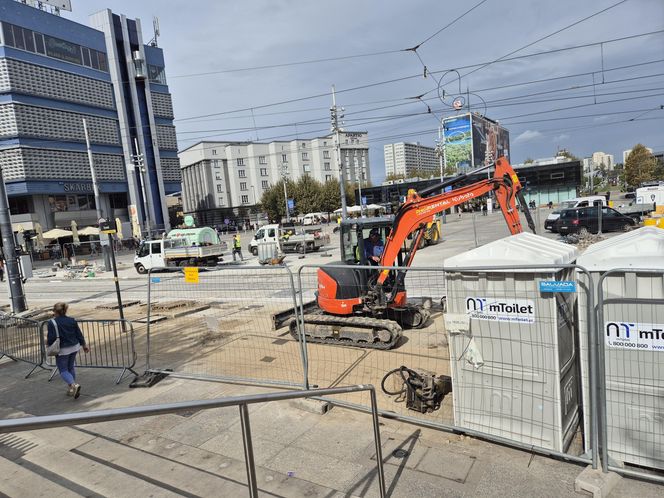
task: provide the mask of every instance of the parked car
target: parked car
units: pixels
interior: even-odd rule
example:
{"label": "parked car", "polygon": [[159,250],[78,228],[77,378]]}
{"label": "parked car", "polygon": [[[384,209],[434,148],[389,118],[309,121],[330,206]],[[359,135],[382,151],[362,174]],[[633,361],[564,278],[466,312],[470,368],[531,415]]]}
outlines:
{"label": "parked car", "polygon": [[[555,230],[562,235],[566,235],[572,233],[598,233],[600,219],[599,206],[590,206],[592,207],[575,208],[562,210],[555,226]],[[607,207],[601,207],[601,224],[603,232],[621,230],[628,231],[637,225],[637,222],[631,217],[622,214],[613,208]]]}
{"label": "parked car", "polygon": [[562,210],[566,209],[587,207],[588,206],[595,206],[599,205],[606,206],[607,204],[606,196],[588,196],[584,197],[574,198],[560,203],[557,208],[548,215],[544,223],[544,228],[553,232],[556,232],[556,223]]}

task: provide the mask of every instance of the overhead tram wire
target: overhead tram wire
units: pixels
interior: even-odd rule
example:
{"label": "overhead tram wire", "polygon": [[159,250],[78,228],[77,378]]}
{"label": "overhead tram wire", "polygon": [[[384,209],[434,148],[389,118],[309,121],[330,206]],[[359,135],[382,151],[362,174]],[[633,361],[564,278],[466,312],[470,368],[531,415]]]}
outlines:
{"label": "overhead tram wire", "polygon": [[[463,69],[516,60],[533,57],[540,56],[582,48],[621,41],[664,33],[664,29],[632,35],[574,46],[555,49],[529,54],[484,62],[435,71],[432,71],[428,74],[441,74],[452,69]],[[289,104],[324,97],[329,97],[329,92],[317,94],[265,104],[246,107],[233,110],[175,119],[174,122],[180,122],[209,117],[232,114],[240,112],[248,111]],[[418,74],[385,80],[349,88],[345,89],[337,90],[337,94],[355,91],[398,82],[419,78],[422,74]]]}
{"label": "overhead tram wire", "polygon": [[578,20],[555,31],[537,39],[496,59],[478,67],[462,75],[461,77],[465,77],[470,75],[491,65],[501,61],[519,52],[540,42],[558,34],[606,12],[626,2],[628,0],[621,0],[613,4],[590,15]]}

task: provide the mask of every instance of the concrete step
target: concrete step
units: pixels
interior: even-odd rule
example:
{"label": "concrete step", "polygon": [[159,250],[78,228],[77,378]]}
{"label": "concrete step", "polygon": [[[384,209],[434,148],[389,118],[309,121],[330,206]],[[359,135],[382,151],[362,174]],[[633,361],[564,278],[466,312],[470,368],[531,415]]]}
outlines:
{"label": "concrete step", "polygon": [[[100,438],[96,438],[80,446],[75,450],[77,454],[131,474],[136,477],[157,485],[174,493],[184,496],[247,496],[246,483],[228,479],[164,458]],[[131,495],[138,496],[137,492]]]}
{"label": "concrete step", "polygon": [[166,487],[162,487],[135,476],[121,469],[115,468],[97,460],[80,454],[75,448],[69,451],[51,447],[39,447],[23,455],[23,459],[51,473],[59,475],[92,493],[102,496],[135,496],[150,497],[154,496],[167,497],[180,496]]}
{"label": "concrete step", "polygon": [[24,467],[15,461],[0,456],[0,495],[4,496],[20,498],[27,496],[50,498],[59,497],[77,497],[82,496]]}

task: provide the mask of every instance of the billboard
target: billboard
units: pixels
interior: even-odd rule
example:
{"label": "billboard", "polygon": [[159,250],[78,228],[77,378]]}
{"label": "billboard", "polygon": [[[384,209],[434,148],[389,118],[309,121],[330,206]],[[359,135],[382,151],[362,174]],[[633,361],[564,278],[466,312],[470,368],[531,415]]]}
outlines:
{"label": "billboard", "polygon": [[481,116],[474,114],[472,118],[473,167],[479,167],[493,163],[496,159],[505,156],[509,161],[509,132],[496,122]]}
{"label": "billboard", "polygon": [[443,119],[443,140],[445,155],[445,168],[451,167],[460,172],[470,169],[472,162],[472,137],[471,118],[470,114],[464,114]]}
{"label": "billboard", "polygon": [[477,114],[470,113],[446,118],[443,121],[443,141],[445,149],[445,167],[453,169],[459,174],[491,163],[503,155],[509,159],[509,132],[496,122]]}

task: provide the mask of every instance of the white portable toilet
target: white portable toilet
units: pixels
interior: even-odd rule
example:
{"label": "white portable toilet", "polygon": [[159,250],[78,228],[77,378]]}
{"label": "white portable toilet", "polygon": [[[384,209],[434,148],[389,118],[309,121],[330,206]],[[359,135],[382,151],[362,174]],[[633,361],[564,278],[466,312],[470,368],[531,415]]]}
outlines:
{"label": "white portable toilet", "polygon": [[[577,253],[576,247],[528,233],[522,233],[499,240],[445,260],[448,313],[445,320],[449,339],[455,425],[518,442],[562,452],[568,448],[579,422],[578,366],[575,336],[576,283],[574,269],[551,269],[547,265],[574,263]],[[487,266],[511,266],[543,264],[542,269],[515,269],[483,270]]]}
{"label": "white portable toilet", "polygon": [[[605,350],[605,375],[607,406],[608,449],[610,458],[625,462],[664,470],[664,303],[664,279],[663,275],[625,271],[612,274],[605,279],[603,285],[605,305],[603,309],[603,323],[598,323],[599,339]],[[592,245],[578,259],[578,264],[590,272],[596,287],[603,273],[615,269],[637,269],[664,270],[664,229],[653,227],[644,227]],[[590,395],[587,358],[588,342],[588,325],[585,319],[587,306],[585,294],[580,294],[579,306],[582,383],[583,402],[586,407]],[[588,448],[589,412],[584,412],[585,443]],[[654,303],[637,303],[639,299],[661,300]],[[597,306],[597,287],[594,294]],[[579,281],[587,280],[580,274]]]}

